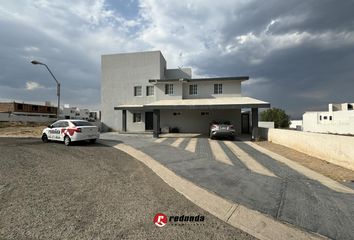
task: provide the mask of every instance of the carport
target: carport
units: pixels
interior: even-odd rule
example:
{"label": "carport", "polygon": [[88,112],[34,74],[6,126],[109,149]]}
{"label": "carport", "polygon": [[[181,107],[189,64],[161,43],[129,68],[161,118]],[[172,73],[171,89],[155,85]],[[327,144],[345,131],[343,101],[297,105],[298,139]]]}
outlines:
{"label": "carport", "polygon": [[[152,112],[153,130],[153,136],[158,139],[161,127],[161,121],[167,121],[166,117],[161,119],[161,113],[168,111],[176,112],[181,111],[187,111],[191,112],[198,111],[213,111],[216,113],[223,112],[223,114],[231,113],[232,111],[241,112],[241,109],[251,109],[251,125],[252,139],[258,139],[258,108],[269,108],[271,104],[249,97],[225,97],[223,98],[197,99],[185,99],[165,100],[161,100],[142,105],[120,105],[114,108],[116,110],[122,110],[122,130],[127,132],[127,111],[148,111]],[[239,118],[238,127],[241,128],[241,118]],[[185,120],[191,116],[184,116],[181,119]],[[190,119],[190,121],[200,121]]]}

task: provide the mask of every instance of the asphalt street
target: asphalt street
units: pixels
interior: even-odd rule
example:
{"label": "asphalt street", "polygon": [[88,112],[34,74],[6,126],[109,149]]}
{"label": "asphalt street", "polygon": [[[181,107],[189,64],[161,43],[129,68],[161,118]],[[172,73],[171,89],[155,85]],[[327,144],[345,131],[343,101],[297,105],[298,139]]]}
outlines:
{"label": "asphalt street", "polygon": [[186,150],[191,140],[190,138],[166,138],[154,139],[150,137],[141,137],[130,135],[124,136],[113,134],[101,134],[101,138],[120,141],[135,148],[151,157],[178,175],[226,199],[273,217],[282,222],[296,226],[303,230],[319,234],[334,239],[345,239],[350,240],[354,239],[354,220],[353,183],[335,183],[339,186],[348,189],[344,191],[329,187],[328,182],[322,180],[314,175],[305,175],[306,171],[300,171],[273,158],[260,151],[243,141],[232,141],[216,140],[210,141],[206,138],[197,138],[195,145],[195,151]]}
{"label": "asphalt street", "polygon": [[[23,138],[0,138],[0,239],[255,239],[251,236],[232,227],[202,210],[166,184],[147,167],[126,154],[110,147],[98,144],[91,145],[83,144],[67,147],[60,143],[52,143],[44,144],[39,139]],[[154,215],[161,212],[169,216],[205,216],[204,222],[194,223],[168,223],[161,229],[153,224]]]}

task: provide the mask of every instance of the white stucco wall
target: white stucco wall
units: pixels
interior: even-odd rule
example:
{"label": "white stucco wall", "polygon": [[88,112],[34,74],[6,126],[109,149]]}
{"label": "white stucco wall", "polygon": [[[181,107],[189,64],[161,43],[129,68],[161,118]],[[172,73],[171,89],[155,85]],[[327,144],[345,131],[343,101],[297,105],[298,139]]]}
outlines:
{"label": "white stucco wall", "polygon": [[[312,132],[326,133],[347,134],[354,134],[354,110],[350,111],[344,111],[322,112],[306,112],[303,116],[303,131]],[[328,119],[324,119],[325,116]],[[321,115],[321,120],[319,119]],[[332,120],[329,118],[332,117]]]}
{"label": "white stucco wall", "polygon": [[[127,53],[119,54],[103,55],[101,59],[102,74],[101,89],[101,102],[103,130],[110,128],[114,130],[121,130],[122,126],[122,111],[115,111],[114,107],[119,105],[128,104],[132,105],[137,104],[149,103],[155,101],[156,97],[154,96],[146,96],[146,86],[151,84],[147,81],[150,79],[162,79],[166,63],[160,51],[153,51],[151,52]],[[142,96],[136,97],[134,95],[134,86],[142,86]]]}
{"label": "white stucco wall", "polygon": [[[156,98],[157,100],[176,99],[182,99],[182,83],[180,82],[172,82],[168,83],[159,83],[155,84],[155,92]],[[173,94],[169,95],[170,94],[165,94],[165,84],[173,84]]]}
{"label": "white stucco wall", "polygon": [[[145,131],[145,112],[143,111],[127,111],[127,131],[130,132],[141,132]],[[141,122],[133,122],[133,113],[141,113]]]}
{"label": "white stucco wall", "polygon": [[290,130],[278,129],[274,129],[260,128],[259,131],[261,137],[266,139],[269,141],[288,147],[307,154],[324,160],[348,169],[354,170],[354,147],[354,137],[348,136],[342,136],[329,134],[325,134],[305,132]]}
{"label": "white stucco wall", "polygon": [[[208,98],[212,98],[233,97],[237,97],[241,96],[241,81],[237,81],[231,80],[233,81],[197,81],[185,83],[183,85],[183,99],[189,99]],[[221,94],[214,94],[214,85],[215,83],[219,83],[223,85],[223,89],[222,87],[223,93]],[[194,95],[190,95],[189,92],[189,85],[194,85],[192,84],[197,84],[197,93],[199,94]]]}
{"label": "white stucco wall", "polygon": [[297,129],[301,130],[302,129],[303,121],[301,120],[291,120],[291,122],[289,128],[293,129]]}
{"label": "white stucco wall", "polygon": [[[240,134],[241,130],[241,109],[236,109],[234,110],[173,110],[161,110],[161,119],[160,124],[161,128],[170,127],[179,127],[180,132],[193,133],[200,133],[209,134],[209,124],[214,120],[219,121],[223,121],[227,120],[231,122],[235,127],[237,134]],[[200,112],[209,112],[209,115],[202,116]],[[174,112],[178,112],[182,114],[179,115],[173,115]]]}
{"label": "white stucco wall", "polygon": [[258,127],[265,128],[274,128],[274,122],[259,121],[258,123]]}

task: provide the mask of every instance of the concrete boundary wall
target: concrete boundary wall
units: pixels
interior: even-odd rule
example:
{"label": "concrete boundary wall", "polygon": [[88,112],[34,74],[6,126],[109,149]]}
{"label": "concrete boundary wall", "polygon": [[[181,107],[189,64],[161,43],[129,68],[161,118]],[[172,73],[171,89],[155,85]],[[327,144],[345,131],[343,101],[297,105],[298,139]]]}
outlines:
{"label": "concrete boundary wall", "polygon": [[53,122],[57,119],[56,118],[52,118],[41,116],[31,116],[21,115],[17,115],[6,113],[0,113],[0,121],[11,122],[13,121],[18,122],[40,122],[42,123]]}
{"label": "concrete boundary wall", "polygon": [[291,130],[259,128],[259,132],[261,137],[268,140],[268,141],[288,147],[304,153],[314,157],[316,157],[345,168],[352,170],[354,170],[354,137],[347,136],[343,136],[327,134],[304,132]]}

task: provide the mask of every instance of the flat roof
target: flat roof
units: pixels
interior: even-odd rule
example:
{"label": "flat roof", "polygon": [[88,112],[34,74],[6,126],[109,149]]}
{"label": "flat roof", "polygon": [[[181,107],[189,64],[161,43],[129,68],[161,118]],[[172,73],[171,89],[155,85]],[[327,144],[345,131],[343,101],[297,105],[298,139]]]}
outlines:
{"label": "flat roof", "polygon": [[207,81],[244,81],[249,80],[249,76],[239,76],[235,77],[222,77],[204,78],[190,78],[192,79],[187,78],[163,79],[149,79],[150,84],[151,83],[158,82],[176,82],[174,81],[188,82]]}
{"label": "flat roof", "polygon": [[266,102],[256,99],[248,97],[222,97],[220,98],[196,99],[185,99],[165,100],[161,100],[146,104],[142,105],[119,105],[113,108],[116,110],[131,109],[137,109],[135,110],[142,109],[229,109],[252,108],[269,108],[271,103]]}

